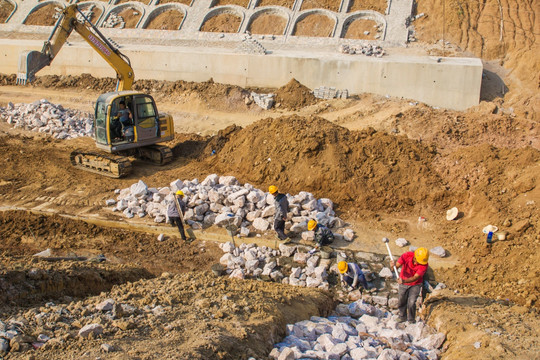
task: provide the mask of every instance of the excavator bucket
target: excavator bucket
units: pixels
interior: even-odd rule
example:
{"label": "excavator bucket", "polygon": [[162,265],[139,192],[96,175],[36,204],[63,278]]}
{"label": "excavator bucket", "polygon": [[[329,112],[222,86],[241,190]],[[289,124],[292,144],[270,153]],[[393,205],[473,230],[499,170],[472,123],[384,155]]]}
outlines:
{"label": "excavator bucket", "polygon": [[39,51],[26,51],[22,52],[19,58],[17,79],[15,83],[24,85],[28,82],[32,82],[34,79],[34,75],[40,70],[46,66],[50,65],[51,60],[50,60],[49,56]]}

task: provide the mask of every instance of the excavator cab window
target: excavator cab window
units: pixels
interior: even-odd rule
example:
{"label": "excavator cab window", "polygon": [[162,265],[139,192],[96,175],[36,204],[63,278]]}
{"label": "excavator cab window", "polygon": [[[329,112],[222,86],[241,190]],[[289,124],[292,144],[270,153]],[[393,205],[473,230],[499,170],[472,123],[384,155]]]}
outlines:
{"label": "excavator cab window", "polygon": [[97,101],[95,109],[95,121],[94,125],[96,140],[99,143],[104,144],[108,144],[107,131],[106,122],[107,124],[107,106],[106,102],[102,101]]}
{"label": "excavator cab window", "polygon": [[148,96],[137,96],[135,99],[137,118],[137,125],[143,128],[151,128],[156,126],[156,111],[154,102],[152,98]]}

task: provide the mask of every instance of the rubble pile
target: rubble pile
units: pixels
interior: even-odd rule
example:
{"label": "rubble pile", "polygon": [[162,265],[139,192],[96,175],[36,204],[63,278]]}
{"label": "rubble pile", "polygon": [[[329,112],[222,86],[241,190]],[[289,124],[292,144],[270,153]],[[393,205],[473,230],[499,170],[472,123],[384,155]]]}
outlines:
{"label": "rubble pile", "polygon": [[107,18],[104,22],[103,21],[102,27],[107,28],[112,28],[117,27],[121,29],[125,28],[125,21],[122,16],[113,12]]}
{"label": "rubble pile", "polygon": [[363,44],[357,45],[341,44],[339,48],[339,52],[346,54],[357,55],[374,56],[379,58],[385,55],[385,51],[380,46],[371,44]]}
{"label": "rubble pile", "polygon": [[95,6],[96,5],[92,4],[87,7],[83,9],[80,13],[77,13],[76,17],[78,22],[84,22],[86,18],[90,20],[94,15],[94,10]]}
{"label": "rubble pile", "polygon": [[[328,290],[329,286],[327,279],[327,271],[331,263],[330,259],[320,259],[320,255],[297,251],[297,246],[288,246],[280,243],[279,250],[275,250],[265,246],[258,247],[254,244],[242,244],[236,248],[232,242],[219,244],[224,253],[219,262],[226,267],[226,272],[230,278],[244,279],[247,278],[253,278],[257,279],[266,277],[276,282],[298,286],[318,288]],[[293,257],[293,262],[283,260],[283,257]]]}
{"label": "rubble pile", "polygon": [[[142,181],[135,183],[131,187],[115,191],[118,195],[117,200],[111,199],[106,201],[106,206],[114,206],[112,211],[121,211],[128,218],[132,218],[136,215],[141,218],[148,215],[157,223],[165,222],[168,204],[174,201],[174,193],[179,190],[183,191],[187,209],[183,217],[195,230],[209,227],[215,225],[223,227],[232,226],[240,230],[240,236],[248,236],[251,231],[262,233],[272,228],[275,211],[273,196],[249,184],[240,185],[237,179],[233,176],[220,176],[214,174],[207,176],[201,183],[197,178],[190,181],[175,180],[168,187],[150,188]],[[340,229],[345,225],[344,221],[337,217],[333,209],[334,204],[331,200],[326,198],[316,199],[310,192],[302,192],[294,196],[287,194],[289,205],[288,221],[286,223],[286,230],[296,234],[302,234],[303,239],[309,239],[311,235],[307,231],[307,224],[310,219],[315,219],[321,224],[337,230],[343,231],[343,236],[337,233],[336,238],[352,241],[355,233],[350,229]]]}
{"label": "rubble pile", "polygon": [[267,110],[271,108],[274,104],[274,97],[275,95],[271,93],[269,94],[260,94],[253,92],[251,92],[250,96],[253,101],[260,107],[265,110]]}
{"label": "rubble pile", "polygon": [[85,136],[93,136],[93,120],[90,114],[75,110],[65,109],[60,105],[55,105],[44,99],[28,104],[16,104],[10,103],[4,108],[0,107],[0,118],[17,128],[23,128],[25,129],[48,134],[58,139],[70,139]]}
{"label": "rubble pile", "polygon": [[287,335],[281,343],[276,344],[269,356],[274,359],[298,359],[302,358],[317,359],[338,359],[345,360],[368,359],[388,360],[395,359],[438,359],[441,346],[447,337],[442,333],[437,333],[421,321],[414,323],[401,324],[397,322],[397,315],[386,312],[381,309],[358,300],[349,304],[339,304],[334,315],[327,318],[315,317],[293,324],[287,325]]}
{"label": "rubble pile", "polygon": [[338,98],[347,99],[349,94],[347,89],[341,90],[334,88],[336,87],[330,87],[322,86],[313,90],[313,94],[316,98],[325,99],[329,99]]}

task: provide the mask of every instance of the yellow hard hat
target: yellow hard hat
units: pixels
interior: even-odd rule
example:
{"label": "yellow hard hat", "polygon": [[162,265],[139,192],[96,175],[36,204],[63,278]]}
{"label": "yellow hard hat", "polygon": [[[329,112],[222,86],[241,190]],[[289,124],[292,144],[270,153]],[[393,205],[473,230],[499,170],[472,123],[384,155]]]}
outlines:
{"label": "yellow hard hat", "polygon": [[276,193],[278,190],[277,186],[273,185],[269,186],[269,193],[272,194]]}
{"label": "yellow hard hat", "polygon": [[176,195],[183,196],[184,196],[184,195],[183,191],[179,190],[176,192]]}
{"label": "yellow hard hat", "polygon": [[343,261],[340,261],[338,264],[338,269],[341,274],[342,274],[346,273],[348,269],[348,265],[347,262]]}
{"label": "yellow hard hat", "polygon": [[414,252],[414,258],[418,264],[425,265],[428,263],[429,255],[429,253],[427,249],[423,247],[419,247],[421,248],[417,248]]}
{"label": "yellow hard hat", "polygon": [[308,231],[312,231],[317,225],[317,222],[314,220],[309,220],[308,225],[307,223],[307,227]]}

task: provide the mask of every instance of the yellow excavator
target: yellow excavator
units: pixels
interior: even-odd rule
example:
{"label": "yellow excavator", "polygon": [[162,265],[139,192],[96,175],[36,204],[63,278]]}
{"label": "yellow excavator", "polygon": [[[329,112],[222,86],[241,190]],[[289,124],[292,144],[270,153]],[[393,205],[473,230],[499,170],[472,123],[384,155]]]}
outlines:
{"label": "yellow excavator", "polygon": [[49,38],[45,43],[41,51],[25,51],[20,55],[18,67],[17,84],[24,84],[33,81],[37,72],[51,63],[74,29],[117,73],[117,91],[105,93],[99,96],[95,104],[94,131],[96,146],[103,151],[86,152],[81,150],[72,151],[70,158],[73,166],[89,171],[116,178],[129,174],[131,170],[131,162],[128,156],[135,156],[162,166],[172,160],[172,150],[166,146],[157,144],[172,140],[174,136],[174,126],[172,117],[167,114],[159,113],[154,100],[150,95],[130,90],[135,77],[129,58],[120,52],[91,22],[81,11],[76,3],[64,8]]}

